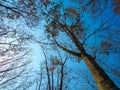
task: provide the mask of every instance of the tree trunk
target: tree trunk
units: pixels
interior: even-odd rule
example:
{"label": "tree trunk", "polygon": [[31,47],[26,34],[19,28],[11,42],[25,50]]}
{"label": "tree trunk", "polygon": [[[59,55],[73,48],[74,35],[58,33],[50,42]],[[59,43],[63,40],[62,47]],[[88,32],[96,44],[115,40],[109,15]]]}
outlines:
{"label": "tree trunk", "polygon": [[[51,76],[52,80],[51,85],[52,83],[51,87],[52,85],[52,90],[54,90],[54,79],[53,74],[54,76],[54,71],[53,69]],[[53,65],[53,67],[54,67],[54,66]]]}
{"label": "tree trunk", "polygon": [[87,54],[85,54],[83,59],[85,63],[86,63],[92,74],[94,78],[94,79],[96,82],[98,86],[99,90],[120,90],[118,88],[114,83],[105,72],[95,61],[95,58],[94,58]]}
{"label": "tree trunk", "polygon": [[50,76],[48,68],[47,60],[45,61],[46,67],[47,76],[48,82],[48,90],[51,90],[51,85],[50,80]]}
{"label": "tree trunk", "polygon": [[61,67],[61,71],[60,84],[60,89],[58,90],[62,90],[63,84],[63,65],[65,64],[62,64]]}

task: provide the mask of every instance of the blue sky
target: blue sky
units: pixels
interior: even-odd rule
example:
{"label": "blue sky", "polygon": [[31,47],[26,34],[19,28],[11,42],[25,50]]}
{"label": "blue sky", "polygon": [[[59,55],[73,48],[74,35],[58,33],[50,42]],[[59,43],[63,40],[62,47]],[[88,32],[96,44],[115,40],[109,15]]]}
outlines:
{"label": "blue sky", "polygon": [[[100,45],[101,41],[105,41],[105,39],[107,39],[108,33],[112,33],[110,32],[116,30],[119,32],[120,32],[119,26],[120,24],[120,17],[116,14],[113,13],[112,8],[108,5],[102,16],[97,17],[97,15],[94,17],[92,17],[90,12],[88,12],[82,13],[82,19],[80,20],[84,21],[84,26],[88,27],[88,29],[86,33],[86,37],[90,35],[90,34],[94,32],[95,28],[97,28],[100,26],[101,22],[105,20],[109,20],[110,17],[114,18],[114,21],[113,22],[110,21],[109,23],[114,25],[110,28],[109,27],[109,31],[101,32],[97,34],[90,37],[86,42],[89,46],[90,47],[86,47],[87,52],[91,54],[91,52],[89,49],[91,48],[95,50],[96,48],[101,50],[98,51],[100,51],[103,49]],[[72,70],[71,76],[72,74],[74,77],[78,77],[81,83],[75,81],[71,82],[71,88],[75,83],[76,88],[72,88],[72,90],[79,90],[83,88],[85,88],[88,90],[93,90],[93,88],[87,87],[82,84],[82,80],[84,82],[83,78],[76,75],[75,72],[76,72],[80,74],[83,74],[82,71],[86,73],[84,73],[87,74],[89,79],[93,80],[89,70],[86,65],[83,61],[79,61],[78,63],[78,59],[74,57],[71,58],[71,59],[67,61],[66,65],[71,68],[72,68],[73,72]],[[45,31],[44,25],[46,24],[44,20],[38,22],[37,26],[29,28],[30,27],[25,26],[25,22],[21,21],[23,20],[17,20],[19,21],[14,21],[13,24],[9,24],[12,26],[16,28],[17,27],[20,29],[24,27],[24,29],[27,33],[31,33],[34,37],[37,40],[43,42],[48,42],[48,40],[46,40],[45,34],[44,30]],[[31,55],[32,59],[33,62],[30,64],[33,69],[34,70],[39,71],[40,63],[44,61],[45,60],[41,46],[36,42],[29,42],[28,45],[29,48],[32,49]],[[110,68],[115,69],[116,69],[116,66],[119,66],[120,63],[116,63],[119,61],[118,53],[116,54],[114,53],[107,55],[104,54],[104,55],[97,52],[98,62],[101,66],[102,67],[105,69],[107,69],[105,66],[100,63],[99,63],[99,59],[104,62],[110,66],[113,66]],[[69,0],[63,0],[64,6],[67,7],[80,7],[78,3],[74,0],[70,2]],[[72,41],[67,40],[70,39],[65,35],[67,34],[62,33],[61,34],[58,40],[61,40],[62,43],[63,39],[65,41],[74,48],[75,48],[75,46],[72,42]],[[117,42],[120,38],[119,35],[120,33],[116,34],[114,32],[111,34],[115,36],[111,37]],[[47,54],[50,55],[57,56],[56,52],[55,51],[51,51]],[[65,52],[60,51],[63,58],[65,58]],[[118,47],[115,48],[119,51],[120,43],[118,41]],[[33,86],[32,89],[31,88],[28,90],[31,90],[35,89],[36,86]],[[20,26],[15,26],[17,25],[16,22],[20,23]],[[46,46],[44,47],[47,48],[52,48],[48,46]],[[87,3],[85,2],[89,0],[84,0],[84,3]],[[115,21],[118,24],[113,24],[114,22]],[[108,41],[111,43],[112,40],[107,40]],[[109,72],[108,74],[112,77],[113,77]],[[120,69],[118,68],[117,68],[119,72],[120,72]],[[120,79],[120,77],[117,77],[117,79]],[[119,85],[120,85],[120,83],[118,84],[117,82],[115,83]],[[69,22],[71,20],[68,20],[68,24]],[[104,25],[107,26],[108,24]],[[81,71],[81,72],[79,73],[79,71]],[[34,74],[35,76],[37,75],[35,74]],[[101,29],[102,30],[105,28]],[[108,39],[110,39],[109,37]],[[33,76],[32,78],[34,78]],[[78,83],[78,87],[77,85]],[[80,13],[81,15],[81,12]],[[114,48],[114,45],[113,46]]]}
{"label": "blue sky", "polygon": [[[105,20],[109,20],[110,17],[113,16],[113,18],[120,19],[118,15],[114,14],[113,13],[113,12],[109,5],[108,6],[105,12],[104,11],[104,16],[103,14],[100,18],[96,16],[97,18],[96,20],[94,17],[90,17],[92,16],[88,13],[84,13],[82,19],[84,21],[84,25],[89,26],[89,31],[88,29],[87,35],[90,35],[93,31],[94,33],[94,29],[98,27],[98,25],[99,27],[101,23],[100,23],[103,19],[103,21]],[[106,38],[102,38],[102,36],[103,36],[107,37],[108,31],[104,32],[100,32],[100,34],[97,34],[93,36],[87,40],[87,44],[88,44],[92,47],[93,45],[93,43],[96,48],[98,46],[100,49],[100,45],[99,45],[101,41],[105,41],[104,40],[102,40]],[[89,70],[84,62],[82,61],[78,63],[76,59],[74,57],[73,60],[68,61],[67,65],[68,63],[68,67],[69,66],[73,68],[75,69],[73,70],[79,69],[77,70],[82,69],[84,70],[84,69],[88,71],[90,75],[90,73]],[[114,58],[113,54],[109,54],[111,55],[106,56],[108,55],[102,55],[104,56],[96,55],[99,56],[100,59],[103,59],[101,60],[105,62],[109,65],[113,65],[116,64],[115,60],[117,61],[115,57]],[[74,2],[70,3],[68,0],[64,0],[64,2],[63,2],[66,7],[72,6],[75,7],[79,7],[79,4],[75,2],[73,3]],[[63,33],[62,35],[59,40],[60,40],[60,39],[66,40],[68,39],[64,34],[64,39],[63,38]],[[71,42],[67,42],[69,43],[74,46]],[[39,33],[42,33],[40,32],[42,31],[38,30]],[[82,88],[82,86],[81,86],[77,88]],[[37,55],[38,57],[39,59],[39,55]],[[120,23],[119,21],[116,22]],[[105,26],[108,25],[107,23]],[[114,22],[109,22],[112,23]],[[113,28],[116,26],[112,27]],[[37,61],[37,56],[36,59]],[[105,57],[107,58],[102,58]],[[113,66],[112,68],[114,68]],[[72,90],[74,90],[73,88]],[[41,29],[41,26],[40,27]],[[101,34],[101,37],[100,36]],[[94,43],[95,42],[95,45]]]}

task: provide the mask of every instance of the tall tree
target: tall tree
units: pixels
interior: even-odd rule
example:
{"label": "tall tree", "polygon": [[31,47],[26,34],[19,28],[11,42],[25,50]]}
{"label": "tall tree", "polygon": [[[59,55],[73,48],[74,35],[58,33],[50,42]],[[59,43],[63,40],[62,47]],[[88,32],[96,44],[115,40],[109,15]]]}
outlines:
{"label": "tall tree", "polygon": [[44,48],[42,47],[43,48],[43,52],[45,56],[45,58],[43,59],[45,59],[40,66],[41,67],[40,71],[38,75],[40,77],[37,81],[37,88],[36,90],[46,89],[49,90],[60,90],[69,89],[69,88],[73,86],[71,85],[70,87],[69,84],[72,80],[71,68],[67,68],[68,66],[67,67],[66,63],[68,60],[69,58],[70,60],[69,55],[64,55],[64,59],[61,55],[59,51],[56,52],[56,50],[54,51],[58,54],[54,56],[48,54],[48,53],[49,52],[47,48],[47,53],[45,47]]}
{"label": "tall tree", "polygon": [[[109,77],[106,73],[96,61],[99,57],[98,56],[99,50],[97,46],[99,46],[99,44],[103,44],[102,40],[101,39],[100,43],[96,43],[95,42],[93,46],[91,46],[91,42],[88,41],[91,40],[95,40],[93,39],[92,39],[94,35],[96,35],[98,40],[100,40],[98,35],[102,34],[103,33],[98,34],[98,32],[102,32],[102,30],[104,34],[106,33],[105,37],[109,35],[106,34],[110,34],[106,31],[108,31],[110,27],[112,30],[111,23],[112,25],[111,20],[116,20],[110,16],[112,16],[113,15],[109,15],[109,20],[108,20],[103,17],[106,20],[103,20],[101,16],[104,15],[105,11],[100,12],[99,17],[95,18],[95,19],[99,20],[98,25],[89,26],[92,28],[90,28],[85,26],[87,26],[87,25],[85,21],[84,22],[85,18],[81,16],[88,15],[90,14],[86,14],[82,13],[81,9],[79,10],[71,6],[64,6],[63,2],[57,3],[53,2],[46,7],[48,8],[43,9],[43,14],[45,15],[46,23],[46,31],[49,39],[53,41],[54,44],[56,44],[56,46],[60,48],[64,51],[79,58],[79,59],[84,61],[87,65],[91,72],[100,90],[118,90],[118,88],[114,83]],[[65,40],[66,38],[72,41],[73,43],[70,47],[70,42]],[[106,50],[110,47],[106,41],[105,46],[107,47]],[[71,46],[75,46],[76,47],[76,51],[75,49],[71,49]],[[115,26],[115,21],[113,21],[114,23],[114,28]],[[93,5],[94,1],[91,0],[93,2],[91,2]],[[93,14],[96,15],[97,15],[97,13]],[[102,4],[103,6],[105,5],[103,4]],[[87,9],[86,6],[85,8]],[[95,28],[92,27],[97,27]],[[62,42],[61,40],[62,37]],[[89,5],[91,5],[90,3]],[[94,45],[96,44],[96,46]],[[92,34],[89,34],[90,33]],[[66,44],[68,45],[65,45]],[[108,51],[109,53],[109,50]]]}

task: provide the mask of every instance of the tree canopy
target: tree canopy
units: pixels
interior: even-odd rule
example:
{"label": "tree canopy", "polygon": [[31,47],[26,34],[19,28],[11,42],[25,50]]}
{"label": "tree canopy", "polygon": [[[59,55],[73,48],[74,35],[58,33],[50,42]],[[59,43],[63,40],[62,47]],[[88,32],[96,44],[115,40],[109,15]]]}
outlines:
{"label": "tree canopy", "polygon": [[[12,20],[19,20],[17,21],[23,20],[27,26],[32,27],[33,27],[37,26],[40,21],[43,20],[45,21],[44,26],[44,30],[47,41],[47,44],[46,42],[42,42],[38,39],[40,38],[35,38],[34,36],[26,35],[24,31],[20,38],[19,39],[19,34],[15,34],[19,32],[15,30],[10,31],[7,31],[8,27],[7,26],[6,32],[2,26],[1,29],[1,35],[5,37],[2,38],[7,38],[3,35],[10,32],[10,37],[17,37],[18,43],[18,44],[25,41],[23,40],[33,40],[41,45],[42,43],[42,49],[44,46],[44,50],[47,45],[49,45],[49,48],[46,48],[47,51],[50,47],[52,49],[52,53],[55,52],[55,49],[59,50],[60,53],[65,53],[69,54],[73,59],[74,57],[74,61],[81,62],[83,61],[86,65],[91,73],[92,76],[97,85],[97,88],[101,90],[119,90],[120,84],[119,80],[120,80],[119,72],[120,74],[119,66],[120,60],[119,62],[120,45],[119,38],[120,32],[119,28],[120,20],[120,0],[81,0],[75,1],[77,0],[59,0],[55,1],[51,0],[21,0],[13,1],[5,0],[1,0],[0,3],[1,10],[0,16],[2,17],[1,20],[2,22],[2,18],[8,18]],[[60,60],[51,61],[49,57],[49,62],[46,60],[49,56],[43,51],[44,55],[45,53],[45,58],[46,72],[48,84],[47,89],[51,90],[55,90],[54,89],[52,85],[54,85],[51,77],[55,75],[49,71],[53,71],[52,72],[60,65],[62,69],[63,65]],[[58,84],[59,90],[63,89],[61,83],[65,83],[63,82],[61,82],[59,86]],[[61,74],[56,74],[62,76],[60,81],[65,81],[63,80],[62,80],[64,76],[62,72]],[[52,63],[50,69],[47,63]],[[66,57],[63,54],[62,57]]]}

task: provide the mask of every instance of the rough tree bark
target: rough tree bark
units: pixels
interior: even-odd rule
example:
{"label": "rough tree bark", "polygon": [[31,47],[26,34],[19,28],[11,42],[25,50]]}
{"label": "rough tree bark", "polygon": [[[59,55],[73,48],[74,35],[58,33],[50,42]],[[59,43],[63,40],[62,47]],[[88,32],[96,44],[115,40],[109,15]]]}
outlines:
{"label": "rough tree bark", "polygon": [[93,77],[94,77],[94,79],[96,82],[98,86],[99,90],[120,90],[118,88],[109,77],[101,67],[95,62],[95,58],[91,57],[91,56],[87,54],[85,55],[84,55],[83,59],[84,61],[87,65],[91,72]]}

